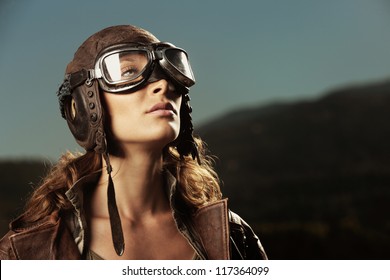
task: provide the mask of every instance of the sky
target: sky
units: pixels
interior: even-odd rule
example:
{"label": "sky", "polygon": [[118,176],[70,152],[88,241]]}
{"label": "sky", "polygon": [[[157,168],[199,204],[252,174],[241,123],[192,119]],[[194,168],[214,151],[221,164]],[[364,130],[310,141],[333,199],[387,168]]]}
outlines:
{"label": "sky", "polygon": [[168,41],[187,50],[196,79],[196,84],[191,90],[191,102],[195,127],[239,108],[265,105],[274,102],[316,98],[335,88],[356,84],[379,81],[390,78],[390,0],[244,0],[238,1],[216,0],[180,0],[148,1],[114,0],[110,1],[50,0],[0,0],[0,159],[19,158],[40,158],[55,160],[66,151],[83,151],[77,145],[60,114],[56,92],[63,78],[65,68],[78,47],[87,37],[108,26],[120,24],[133,24],[147,29],[163,41]]}

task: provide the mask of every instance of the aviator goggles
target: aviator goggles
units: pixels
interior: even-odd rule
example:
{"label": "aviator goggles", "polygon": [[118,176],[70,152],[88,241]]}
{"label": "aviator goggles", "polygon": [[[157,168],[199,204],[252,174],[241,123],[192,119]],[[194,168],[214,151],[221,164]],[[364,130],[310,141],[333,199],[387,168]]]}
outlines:
{"label": "aviator goggles", "polygon": [[182,49],[175,47],[173,44],[162,42],[148,45],[143,45],[121,44],[111,46],[103,50],[96,61],[94,70],[89,70],[89,77],[98,79],[101,88],[105,91],[115,93],[133,89],[144,84],[148,80],[157,64],[159,65],[165,74],[175,82],[187,89],[196,83],[189,61],[187,53]]}

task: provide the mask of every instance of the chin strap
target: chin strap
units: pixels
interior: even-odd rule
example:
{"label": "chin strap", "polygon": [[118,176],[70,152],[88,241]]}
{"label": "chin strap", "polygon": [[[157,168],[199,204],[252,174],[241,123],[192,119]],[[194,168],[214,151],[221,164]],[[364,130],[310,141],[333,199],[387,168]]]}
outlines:
{"label": "chin strap", "polygon": [[124,252],[125,246],[124,237],[119,213],[116,202],[114,185],[111,174],[112,172],[112,167],[110,163],[109,155],[107,149],[107,144],[106,135],[101,127],[96,134],[96,144],[95,151],[102,154],[106,164],[106,168],[108,176],[107,199],[111,230],[113,245],[117,255],[122,256]]}
{"label": "chin strap", "polygon": [[116,202],[114,185],[111,174],[112,170],[110,163],[109,156],[107,152],[103,152],[103,157],[105,161],[107,166],[108,180],[107,194],[108,200],[108,207],[110,222],[112,238],[113,243],[115,251],[118,256],[122,256],[124,252],[125,245],[123,232],[122,228],[121,221]]}

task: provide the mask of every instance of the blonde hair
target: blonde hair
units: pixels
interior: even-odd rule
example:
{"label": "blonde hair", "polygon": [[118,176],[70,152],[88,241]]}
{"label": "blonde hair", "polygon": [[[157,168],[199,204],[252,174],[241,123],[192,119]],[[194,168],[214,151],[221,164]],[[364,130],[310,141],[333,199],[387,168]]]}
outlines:
{"label": "blonde hair", "polygon": [[[93,151],[89,151],[84,154],[74,154],[69,152],[63,155],[58,162],[44,179],[40,185],[32,194],[26,205],[24,218],[25,222],[34,222],[45,217],[54,211],[65,211],[71,209],[71,204],[65,195],[66,191],[72,187],[74,183],[82,177],[97,171],[102,170],[102,155]],[[181,157],[174,147],[169,147],[163,152],[164,162],[164,167],[172,173],[176,178],[178,183],[177,188],[179,198],[190,212],[194,212],[200,207],[214,201],[221,199],[222,195],[220,189],[220,184],[218,176],[213,168],[214,162],[212,157],[207,154],[205,143],[199,138],[195,138],[198,148],[199,156],[202,164],[200,165],[190,157]]]}
{"label": "blonde hair", "polygon": [[180,194],[187,207],[195,211],[200,207],[220,199],[222,196],[220,188],[220,182],[217,174],[213,168],[214,164],[214,158],[207,154],[206,145],[200,138],[194,137],[197,147],[201,164],[199,166],[198,162],[190,157],[185,157],[181,158],[179,154],[175,148],[170,147],[168,151],[168,155],[165,160],[165,167],[175,175],[178,181],[179,194]]}

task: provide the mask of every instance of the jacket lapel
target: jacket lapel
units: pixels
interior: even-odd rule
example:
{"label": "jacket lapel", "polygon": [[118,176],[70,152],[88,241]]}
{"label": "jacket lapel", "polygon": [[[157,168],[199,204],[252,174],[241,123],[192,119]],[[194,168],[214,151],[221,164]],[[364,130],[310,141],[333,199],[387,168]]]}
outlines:
{"label": "jacket lapel", "polygon": [[201,208],[195,213],[194,220],[195,228],[201,239],[204,248],[207,254],[208,259],[221,260],[225,260],[229,259],[229,254],[230,250],[229,245],[229,227],[228,222],[227,199],[224,199]]}

